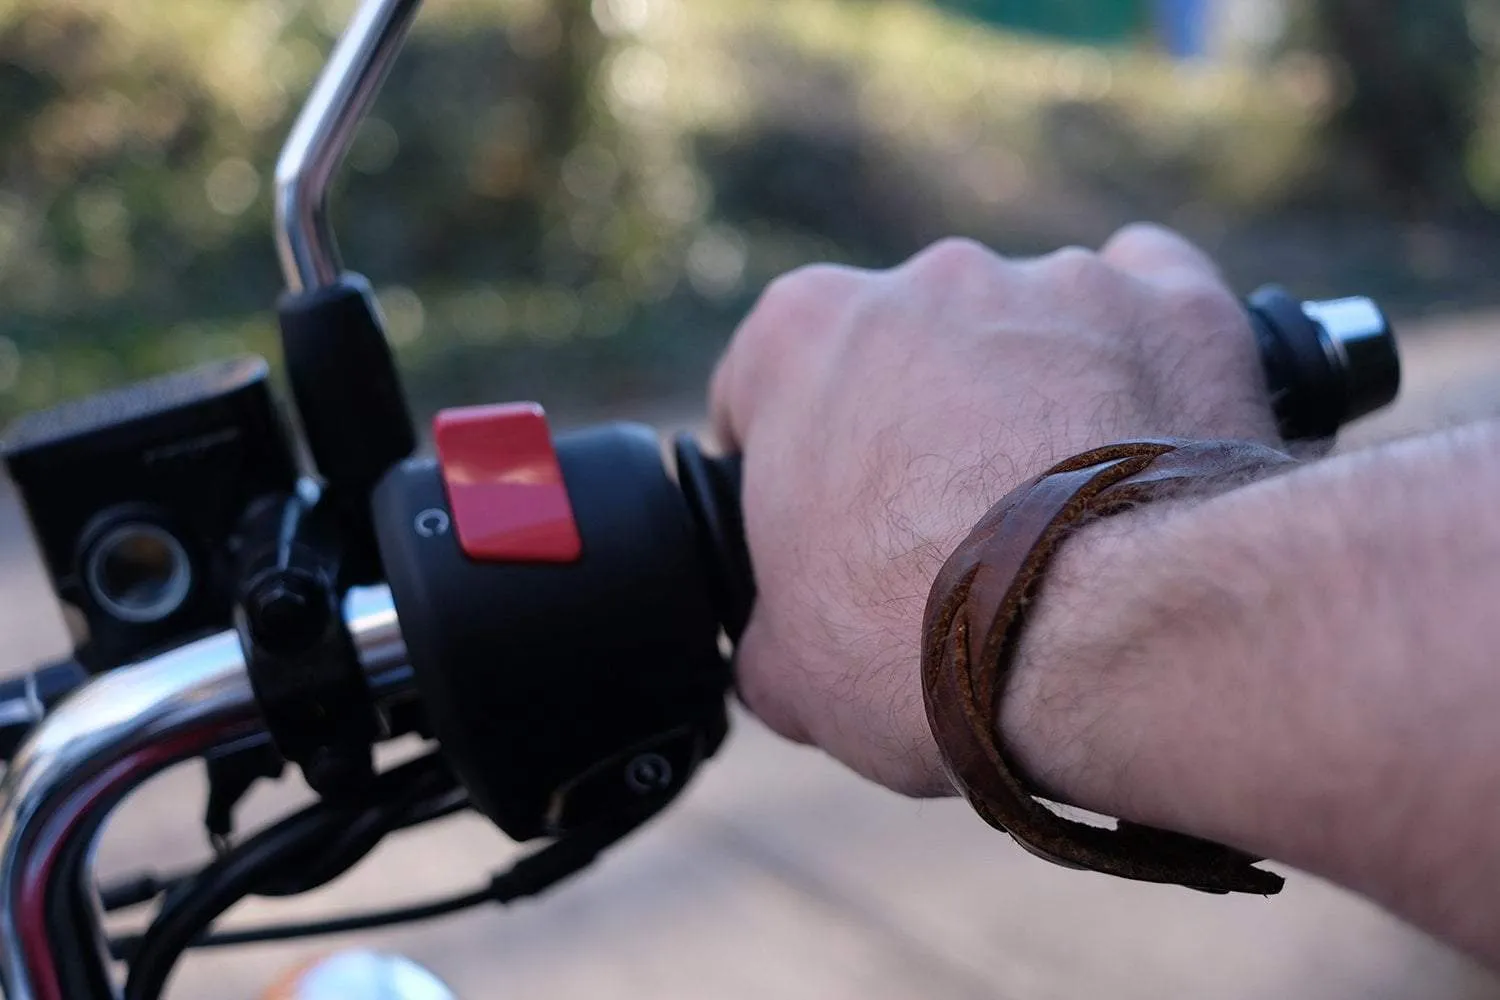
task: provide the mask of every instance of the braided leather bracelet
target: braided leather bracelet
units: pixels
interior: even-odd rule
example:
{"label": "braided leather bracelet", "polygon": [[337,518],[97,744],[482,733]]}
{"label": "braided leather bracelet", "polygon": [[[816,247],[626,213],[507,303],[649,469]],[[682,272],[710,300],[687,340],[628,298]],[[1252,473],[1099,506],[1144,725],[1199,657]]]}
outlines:
{"label": "braided leather bracelet", "polygon": [[1085,521],[1105,517],[1146,502],[1238,484],[1293,460],[1272,448],[1245,442],[1189,442],[1164,440],[1127,442],[1089,452],[1063,462],[1015,490],[989,511],[938,574],[927,604],[923,630],[922,683],[928,719],[951,778],[982,818],[1038,856],[1058,864],[1143,881],[1183,885],[1208,892],[1274,894],[1283,886],[1281,877],[1253,866],[1258,860],[1237,850],[1189,836],[1121,821],[1115,830],[1093,826],[1060,817],[1039,799],[1012,760],[999,733],[1000,704],[1025,622],[1025,607],[1037,591],[1047,565],[1069,534]]}

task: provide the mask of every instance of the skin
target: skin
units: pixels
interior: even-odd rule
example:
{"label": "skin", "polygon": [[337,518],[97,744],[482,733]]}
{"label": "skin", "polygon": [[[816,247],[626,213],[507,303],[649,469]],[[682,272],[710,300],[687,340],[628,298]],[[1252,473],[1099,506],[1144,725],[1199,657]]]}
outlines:
{"label": "skin", "polygon": [[[1101,812],[1219,840],[1345,883],[1497,966],[1500,959],[1500,731],[1493,595],[1500,594],[1500,523],[1489,508],[1500,489],[1500,428],[1483,425],[1320,462],[1208,499],[1142,509],[1090,527],[1064,545],[1033,608],[998,727],[1024,769],[1058,798]],[[1136,226],[1121,232],[1097,253],[1072,248],[1039,260],[1009,261],[969,241],[943,241],[889,272],[809,267],[774,282],[736,335],[715,376],[710,399],[721,438],[744,453],[746,533],[761,597],[737,654],[742,698],[778,733],[822,748],[867,778],[910,795],[952,795],[920,700],[920,622],[929,587],[941,564],[984,512],[1016,485],[1062,458],[1121,439],[1161,436],[1277,440],[1253,341],[1241,308],[1205,255],[1168,230]]]}
{"label": "skin", "polygon": [[1035,617],[999,723],[1026,768],[1059,796],[1110,814],[1226,842],[1317,874],[1355,890],[1500,969],[1500,746],[1500,671],[1495,670],[1495,595],[1500,594],[1500,530],[1492,506],[1500,486],[1500,424],[1484,423],[1326,461],[1201,503],[1138,513],[1122,523],[1097,525],[1065,547]]}
{"label": "skin", "polygon": [[918,629],[930,584],[943,562],[986,510],[1022,481],[1071,454],[1126,438],[1148,436],[1277,439],[1252,336],[1242,309],[1202,252],[1165,230],[1140,225],[1117,234],[1098,254],[1074,247],[1037,260],[1009,261],[966,239],[943,241],[887,272],[814,265],[773,282],[737,333],[713,380],[710,406],[721,438],[744,453],[744,514],[760,598],[738,651],[740,693],[764,721],[788,738],[817,744],[868,778],[912,795],[948,794],[917,687]]}

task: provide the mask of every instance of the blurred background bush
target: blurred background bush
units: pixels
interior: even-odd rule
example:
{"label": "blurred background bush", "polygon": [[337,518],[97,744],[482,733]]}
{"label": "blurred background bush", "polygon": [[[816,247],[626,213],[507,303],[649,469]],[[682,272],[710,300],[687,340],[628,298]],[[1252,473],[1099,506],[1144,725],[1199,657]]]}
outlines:
{"label": "blurred background bush", "polygon": [[[769,276],[813,258],[890,265],[941,235],[964,232],[1012,254],[1098,241],[1129,220],[1153,217],[1182,228],[1217,254],[1239,288],[1278,278],[1306,295],[1367,291],[1406,313],[1464,308],[1497,298],[1491,263],[1500,258],[1500,4],[1488,0],[715,0],[429,0],[340,182],[335,217],[347,263],[375,281],[419,407],[523,395],[570,408],[699,392],[715,355]],[[271,308],[280,286],[269,235],[270,179],[279,144],[352,5],[350,0],[7,0],[0,4],[0,418],[105,385],[239,350],[276,354]]]}

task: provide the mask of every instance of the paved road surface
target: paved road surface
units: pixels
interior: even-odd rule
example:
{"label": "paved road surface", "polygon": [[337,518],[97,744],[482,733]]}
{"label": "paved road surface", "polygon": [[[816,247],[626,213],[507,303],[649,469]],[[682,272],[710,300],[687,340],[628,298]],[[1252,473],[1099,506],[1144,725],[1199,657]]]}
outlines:
{"label": "paved road surface", "polygon": [[[1286,894],[1276,899],[1222,899],[1058,870],[1034,860],[953,803],[908,802],[853,778],[815,752],[783,745],[743,718],[730,743],[677,809],[613,854],[597,870],[539,901],[364,937],[361,942],[400,950],[440,971],[466,999],[529,1000],[1083,1000],[1280,1000],[1500,1000],[1500,982],[1376,910],[1312,879],[1294,876]],[[286,904],[247,902],[233,916],[240,923],[417,898],[481,883],[514,849],[477,819],[461,818],[390,843],[356,873],[318,894]],[[1408,341],[1409,389],[1400,408],[1350,435],[1361,442],[1500,410],[1500,316],[1436,325]],[[107,872],[152,865],[170,869],[202,853],[200,776],[190,769],[158,779],[126,807],[110,829],[101,862]],[[23,536],[12,505],[2,506],[0,544],[10,550],[0,580],[0,633],[6,636],[3,665],[17,667],[63,647],[61,631],[19,543]],[[330,947],[325,944],[251,948],[196,957],[181,968],[170,995],[185,1000],[248,1000],[286,964]],[[286,805],[290,790],[257,795],[251,814],[267,817]]]}

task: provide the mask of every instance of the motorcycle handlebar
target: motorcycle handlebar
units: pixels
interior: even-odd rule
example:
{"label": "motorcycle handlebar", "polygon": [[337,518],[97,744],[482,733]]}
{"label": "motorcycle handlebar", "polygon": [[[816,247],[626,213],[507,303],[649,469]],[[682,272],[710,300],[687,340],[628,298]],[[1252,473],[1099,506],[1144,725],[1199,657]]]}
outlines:
{"label": "motorcycle handlebar", "polygon": [[[30,726],[0,789],[0,987],[11,1000],[68,995],[62,984],[81,964],[93,975],[99,944],[100,920],[92,895],[78,893],[63,928],[57,926],[57,892],[73,893],[77,857],[84,857],[108,812],[125,793],[165,766],[221,745],[265,735],[237,633],[226,632],[103,676],[49,713],[45,709],[87,680],[76,664],[57,664],[0,687],[0,747]],[[1287,438],[1328,438],[1343,424],[1392,401],[1399,387],[1400,372],[1393,334],[1380,310],[1366,299],[1300,304],[1277,288],[1253,295],[1247,304],[1280,427]],[[678,440],[678,480],[707,550],[704,564],[714,578],[718,622],[733,640],[741,635],[756,593],[741,520],[739,456],[708,459],[691,440]],[[600,501],[584,520],[635,538],[616,515],[638,507],[664,516],[672,505],[654,444],[616,431],[570,444],[567,459],[615,476],[616,489],[582,491]],[[386,706],[416,693],[414,679],[391,591],[384,586],[350,591],[344,610],[345,623],[376,703]],[[436,472],[415,462],[406,474],[433,494],[415,498],[430,506],[444,503]],[[710,613],[708,607],[655,624],[667,641]],[[410,586],[402,617],[413,615],[416,635],[447,634],[443,628],[419,629],[424,603]],[[629,763],[668,761],[668,750],[634,747]],[[686,747],[679,783],[712,745]],[[718,693],[718,676],[708,671],[693,690]],[[638,552],[631,552],[617,571],[638,578]],[[429,670],[453,672],[454,664],[429,656]],[[512,772],[514,760],[485,761],[499,771]],[[399,503],[392,525],[413,523]],[[596,599],[571,587],[572,605]],[[680,580],[669,574],[663,585],[670,591]],[[659,538],[659,532],[637,531],[641,538]],[[631,455],[628,472],[614,468]],[[621,495],[635,497],[636,504],[620,504]],[[715,745],[721,731],[704,737]]]}
{"label": "motorcycle handlebar", "polygon": [[[264,736],[265,728],[249,682],[239,636],[233,631],[218,634],[100,677],[47,714],[21,745],[0,788],[0,994],[12,1000],[83,995],[63,988],[59,977],[96,974],[100,982],[109,981],[99,956],[105,954],[100,913],[90,893],[75,893],[87,913],[71,913],[67,931],[55,926],[57,892],[72,892],[64,857],[86,856],[109,811],[133,788],[171,764],[225,744]],[[414,685],[390,592],[383,586],[350,591],[344,605],[345,624],[377,705],[390,706],[412,696]],[[75,940],[80,926],[91,931],[96,940]]]}
{"label": "motorcycle handlebar", "polygon": [[[1359,297],[1317,302],[1299,302],[1278,286],[1266,286],[1246,300],[1247,314],[1257,341],[1269,391],[1283,437],[1289,440],[1312,440],[1330,437],[1343,425],[1389,404],[1399,390],[1400,367],[1393,330],[1380,308],[1371,299]],[[699,526],[711,541],[728,633],[733,639],[741,632],[755,592],[739,511],[741,465],[738,457],[705,458],[690,440],[678,444],[678,468]],[[88,672],[72,660],[50,665],[0,684],[0,760],[10,760],[26,734],[54,704],[88,680]]]}

